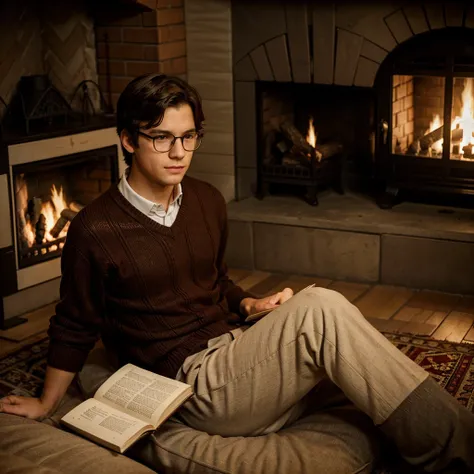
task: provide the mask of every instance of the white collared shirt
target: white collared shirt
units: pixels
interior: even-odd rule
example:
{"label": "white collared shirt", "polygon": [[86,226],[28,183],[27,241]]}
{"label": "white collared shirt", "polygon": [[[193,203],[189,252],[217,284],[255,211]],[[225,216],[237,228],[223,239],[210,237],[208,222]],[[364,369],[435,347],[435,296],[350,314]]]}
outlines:
{"label": "white collared shirt", "polygon": [[157,204],[142,197],[130,186],[127,179],[128,173],[128,168],[118,184],[118,189],[127,200],[137,209],[150,218],[158,223],[167,227],[171,227],[174,223],[180,208],[183,194],[181,184],[179,184],[174,188],[172,200],[169,205],[166,212],[162,204]]}

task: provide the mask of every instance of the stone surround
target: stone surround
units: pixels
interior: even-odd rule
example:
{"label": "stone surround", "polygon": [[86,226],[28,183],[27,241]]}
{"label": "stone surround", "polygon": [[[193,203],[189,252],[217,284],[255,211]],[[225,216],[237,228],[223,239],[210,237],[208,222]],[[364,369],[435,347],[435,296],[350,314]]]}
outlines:
{"label": "stone surround", "polygon": [[[415,35],[446,27],[474,27],[474,9],[460,4],[429,2],[410,5],[394,2],[313,2],[301,1],[293,2],[236,0],[232,4],[233,45],[236,160],[236,198],[241,199],[252,196],[256,187],[259,119],[256,104],[256,82],[263,81],[327,84],[369,88],[373,86],[379,67],[388,54],[399,45]],[[413,125],[405,115],[412,105],[406,99],[400,115],[402,130],[396,129],[403,148],[407,147],[413,135]]]}

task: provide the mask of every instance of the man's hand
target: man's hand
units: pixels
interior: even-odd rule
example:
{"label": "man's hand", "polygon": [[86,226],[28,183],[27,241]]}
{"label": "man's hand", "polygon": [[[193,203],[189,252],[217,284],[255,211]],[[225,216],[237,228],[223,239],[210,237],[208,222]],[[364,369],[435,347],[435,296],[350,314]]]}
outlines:
{"label": "man's hand", "polygon": [[45,418],[55,411],[62,399],[74,377],[75,373],[65,371],[48,366],[46,370],[43,392],[40,398],[35,398],[11,395],[0,399],[0,413],[5,413],[23,416],[27,418],[40,420]]}
{"label": "man's hand", "polygon": [[292,297],[294,293],[291,288],[286,288],[280,292],[274,294],[266,297],[258,299],[252,298],[245,298],[241,301],[240,306],[240,310],[243,315],[248,316],[255,313],[266,310],[273,309],[277,307],[285,302]]}
{"label": "man's hand", "polygon": [[41,420],[47,417],[52,410],[53,407],[47,405],[39,398],[35,398],[19,396],[8,396],[0,399],[0,413],[5,413],[17,415],[32,419]]}

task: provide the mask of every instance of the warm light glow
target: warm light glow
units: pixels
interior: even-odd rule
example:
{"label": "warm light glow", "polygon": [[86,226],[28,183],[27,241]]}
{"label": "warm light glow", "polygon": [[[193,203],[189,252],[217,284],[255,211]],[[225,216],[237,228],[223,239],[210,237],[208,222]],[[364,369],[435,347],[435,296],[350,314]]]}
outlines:
{"label": "warm light glow", "polygon": [[313,124],[313,119],[314,118],[310,117],[309,122],[308,135],[307,133],[306,141],[314,148],[316,148],[317,136]]}
{"label": "warm light glow", "polygon": [[[67,208],[67,204],[65,200],[63,190],[61,185],[58,193],[55,185],[53,183],[51,190],[51,201],[46,203],[43,207],[42,212],[45,216],[46,220],[46,227],[47,231],[45,235],[45,241],[52,241],[56,239],[49,233],[53,228],[60,216],[62,211]],[[59,234],[58,238],[65,236],[67,233],[67,227]]]}
{"label": "warm light glow", "polygon": [[[436,130],[442,126],[440,116],[437,114],[433,116],[433,121],[430,122],[430,127],[428,132],[426,133],[430,133]],[[438,153],[442,153],[442,149],[443,139],[440,139],[432,144],[431,149],[432,147],[432,150]]]}
{"label": "warm light glow", "polygon": [[[463,148],[469,144],[474,145],[474,140],[473,136],[474,128],[474,103],[473,94],[474,90],[472,78],[466,78],[464,81],[464,86],[462,96],[462,105],[461,116],[456,116],[451,124],[451,131],[452,131],[459,127],[463,132],[463,137],[459,147],[459,154],[462,155],[464,154]],[[430,127],[427,133],[429,133],[441,127],[441,120],[439,115],[434,115],[433,119],[430,123]],[[443,138],[433,143],[431,147],[433,151],[441,153],[442,151]]]}
{"label": "warm light glow", "polygon": [[466,78],[462,95],[462,106],[461,117],[456,117],[452,124],[452,131],[458,126],[463,130],[463,138],[460,147],[462,152],[462,148],[470,144],[474,144],[474,141],[472,136],[474,129],[473,106],[473,78]]}
{"label": "warm light glow", "polygon": [[[51,188],[51,199],[41,204],[41,214],[45,215],[46,229],[45,236],[42,243],[56,240],[58,238],[65,237],[69,226],[69,222],[55,239],[50,233],[53,228],[60,217],[62,211],[68,207],[62,186],[57,190],[56,186],[53,184]],[[23,217],[28,205],[28,200],[27,185],[22,175],[17,178],[17,208],[21,210],[20,220],[23,219],[22,226],[22,230],[23,236],[29,247],[35,245],[35,229],[30,221]]]}

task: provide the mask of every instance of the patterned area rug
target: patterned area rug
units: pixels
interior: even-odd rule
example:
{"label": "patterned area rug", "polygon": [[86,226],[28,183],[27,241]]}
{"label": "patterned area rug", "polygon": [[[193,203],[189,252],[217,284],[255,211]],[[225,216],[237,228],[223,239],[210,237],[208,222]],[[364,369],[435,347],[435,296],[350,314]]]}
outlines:
{"label": "patterned area rug", "polygon": [[451,395],[471,411],[474,412],[474,344],[464,344],[438,341],[425,337],[418,337],[411,335],[407,335],[391,333],[383,333],[389,340],[406,355],[420,366],[429,372],[432,377]]}
{"label": "patterned area rug", "polygon": [[[389,333],[383,333],[391,342],[411,359],[430,373],[437,382],[462,404],[474,413],[474,345],[453,343],[436,341],[426,337]],[[48,339],[45,337],[0,360],[0,397],[9,394],[32,396],[38,396],[41,392],[46,366]]]}
{"label": "patterned area rug", "polygon": [[10,394],[29,396],[38,396],[41,394],[46,368],[46,360],[49,340],[48,337],[44,337],[29,345],[25,346],[20,350],[9,355],[0,360],[0,397]]}

